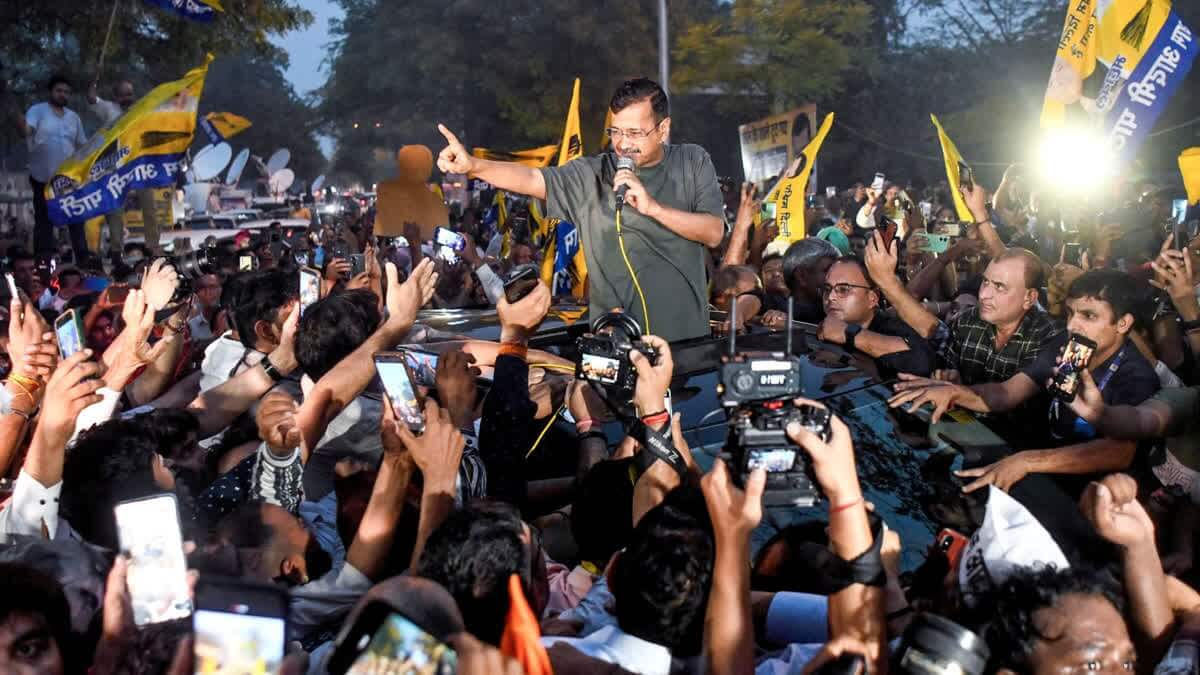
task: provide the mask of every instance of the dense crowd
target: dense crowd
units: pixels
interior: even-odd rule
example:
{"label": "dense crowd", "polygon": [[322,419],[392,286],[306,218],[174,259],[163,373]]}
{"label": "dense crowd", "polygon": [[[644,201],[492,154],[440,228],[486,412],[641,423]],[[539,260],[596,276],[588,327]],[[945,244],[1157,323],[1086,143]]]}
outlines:
{"label": "dense crowd", "polygon": [[[509,202],[506,223],[488,215],[489,196],[452,208],[451,228],[466,244],[450,251],[411,226],[404,237],[374,237],[370,211],[291,235],[273,227],[167,255],[151,244],[127,244],[108,261],[88,253],[80,232],[69,247],[46,251],[44,236],[9,247],[5,260],[14,288],[1,338],[8,359],[0,403],[0,469],[8,478],[0,529],[0,671],[37,673],[280,672],[661,673],[935,672],[939,673],[1198,672],[1200,603],[1194,557],[1199,498],[1200,244],[1192,223],[1173,214],[1170,189],[1122,184],[1097,208],[1043,193],[1013,166],[993,192],[975,182],[959,189],[971,218],[960,218],[949,186],[874,182],[810,201],[807,237],[783,243],[754,186],[724,182],[726,236],[705,254],[714,336],[791,330],[787,316],[894,391],[887,405],[932,424],[967,412],[1005,442],[964,453],[953,487],[981,497],[971,530],[940,532],[929,549],[913,551],[863,497],[852,432],[835,414],[826,432],[793,422],[785,430],[821,494],[822,520],[775,530],[764,518],[763,494],[774,486],[762,467],[749,473],[688,447],[677,414],[664,410],[674,375],[673,343],[647,334],[626,411],[579,379],[572,351],[529,346],[553,307],[587,301],[540,285],[510,303],[504,282],[542,260],[524,200]],[[431,325],[422,309],[494,309],[500,334],[484,341]],[[276,650],[232,615],[268,615],[270,597],[282,597],[287,642]],[[396,397],[379,355],[402,347],[438,358],[405,369],[415,391]],[[648,429],[671,441],[679,463],[649,452]],[[320,275],[314,299],[300,285],[308,269]],[[755,528],[773,529],[766,545],[751,545]],[[824,407],[803,397],[781,405]],[[215,607],[227,623],[207,624]],[[904,552],[924,560],[906,568]]]}

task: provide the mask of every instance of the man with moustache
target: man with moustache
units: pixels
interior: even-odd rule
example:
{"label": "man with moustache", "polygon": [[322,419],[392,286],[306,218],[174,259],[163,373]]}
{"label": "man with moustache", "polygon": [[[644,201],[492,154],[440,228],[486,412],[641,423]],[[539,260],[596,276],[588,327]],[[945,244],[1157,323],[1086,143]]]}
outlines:
{"label": "man with moustache", "polygon": [[[468,173],[504,190],[547,201],[546,215],[577,224],[588,269],[591,317],[597,317],[619,306],[649,331],[670,341],[709,335],[705,262],[705,247],[716,247],[724,237],[724,203],[715,170],[707,152],[697,145],[669,145],[670,123],[668,97],[658,84],[643,77],[625,81],[611,98],[612,126],[608,131],[615,152],[579,158],[559,167],[536,169],[513,163],[496,162],[473,157],[450,131],[438,125],[449,144],[439,153],[438,166],[443,172]],[[618,235],[615,191],[623,185],[627,189]],[[618,158],[633,160],[634,169],[617,169]]]}

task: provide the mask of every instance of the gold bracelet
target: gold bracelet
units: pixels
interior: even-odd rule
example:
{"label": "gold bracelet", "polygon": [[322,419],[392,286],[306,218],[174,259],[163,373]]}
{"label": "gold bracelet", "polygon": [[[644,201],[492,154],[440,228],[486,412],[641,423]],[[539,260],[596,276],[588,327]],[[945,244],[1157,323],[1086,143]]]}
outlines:
{"label": "gold bracelet", "polygon": [[41,387],[41,383],[37,380],[17,373],[10,373],[9,380],[26,391],[31,390],[35,391]]}

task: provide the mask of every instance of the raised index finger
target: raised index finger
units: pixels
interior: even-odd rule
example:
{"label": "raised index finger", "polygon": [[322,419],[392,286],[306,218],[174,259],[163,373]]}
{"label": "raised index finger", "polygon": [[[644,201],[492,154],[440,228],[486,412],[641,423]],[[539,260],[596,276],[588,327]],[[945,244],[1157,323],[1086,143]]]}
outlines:
{"label": "raised index finger", "polygon": [[448,142],[453,145],[461,144],[459,140],[451,131],[439,122],[438,129]]}

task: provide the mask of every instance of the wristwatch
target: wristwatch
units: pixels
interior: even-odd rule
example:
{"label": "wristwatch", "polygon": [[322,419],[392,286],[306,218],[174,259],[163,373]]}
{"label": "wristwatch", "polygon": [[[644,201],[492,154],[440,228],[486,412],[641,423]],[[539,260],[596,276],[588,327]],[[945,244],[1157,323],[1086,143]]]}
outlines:
{"label": "wristwatch", "polygon": [[855,339],[862,329],[861,325],[853,324],[847,324],[844,332],[845,336],[844,346],[848,349],[855,349]]}
{"label": "wristwatch", "polygon": [[277,383],[286,378],[286,376],[270,361],[269,356],[262,358],[261,364],[265,372],[272,380],[272,381]]}

